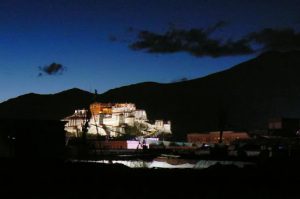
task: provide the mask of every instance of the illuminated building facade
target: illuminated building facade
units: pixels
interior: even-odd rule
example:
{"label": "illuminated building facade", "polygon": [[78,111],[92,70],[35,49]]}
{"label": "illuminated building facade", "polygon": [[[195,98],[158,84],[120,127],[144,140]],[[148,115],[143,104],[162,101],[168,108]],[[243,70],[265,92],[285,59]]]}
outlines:
{"label": "illuminated building facade", "polygon": [[88,120],[89,124],[88,133],[91,134],[96,134],[104,136],[115,137],[126,135],[130,130],[130,134],[134,134],[148,136],[154,136],[162,133],[171,134],[171,121],[156,120],[154,124],[150,124],[148,121],[146,112],[145,110],[137,109],[136,108],[135,104],[131,103],[99,103],[97,102],[90,105],[91,118],[87,118],[87,110],[76,110],[74,114],[70,116],[63,119],[66,123],[65,130],[74,136],[78,136],[81,131],[84,124]]}

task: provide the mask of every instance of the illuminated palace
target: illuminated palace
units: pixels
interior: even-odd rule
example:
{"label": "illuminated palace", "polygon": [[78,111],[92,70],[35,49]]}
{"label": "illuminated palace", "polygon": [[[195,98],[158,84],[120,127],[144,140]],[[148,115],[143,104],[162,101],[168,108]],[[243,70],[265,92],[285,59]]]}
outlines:
{"label": "illuminated palace", "polygon": [[66,123],[65,130],[72,135],[77,136],[82,132],[84,124],[88,121],[88,134],[97,134],[103,136],[115,137],[124,135],[128,134],[138,136],[156,136],[163,133],[167,134],[171,134],[171,122],[169,121],[166,122],[162,120],[155,120],[154,124],[149,123],[146,112],[145,110],[136,109],[135,104],[131,103],[118,103],[114,104],[110,103],[97,103],[90,104],[90,110],[91,114],[90,118],[87,118],[87,110],[75,110],[75,113],[72,115],[63,119]]}

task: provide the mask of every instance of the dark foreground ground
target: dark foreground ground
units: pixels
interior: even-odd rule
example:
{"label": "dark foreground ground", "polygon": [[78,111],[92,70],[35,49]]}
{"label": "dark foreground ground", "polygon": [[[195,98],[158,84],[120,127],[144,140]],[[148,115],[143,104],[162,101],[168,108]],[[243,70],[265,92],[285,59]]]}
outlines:
{"label": "dark foreground ground", "polygon": [[105,165],[82,163],[64,163],[60,161],[40,161],[0,160],[0,198],[77,198],[91,199],[100,198],[201,198],[207,199],[213,198],[261,198],[265,199],[274,198],[300,198],[300,165],[297,161],[279,160],[272,160],[257,168],[252,167],[241,169],[231,166],[216,166],[202,170],[193,170],[181,169],[177,170],[163,169],[130,169],[120,165]]}

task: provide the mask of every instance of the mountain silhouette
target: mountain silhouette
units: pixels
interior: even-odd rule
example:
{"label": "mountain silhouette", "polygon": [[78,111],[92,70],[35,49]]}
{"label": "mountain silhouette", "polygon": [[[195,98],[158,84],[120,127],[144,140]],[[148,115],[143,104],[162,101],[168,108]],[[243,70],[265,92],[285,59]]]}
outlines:
{"label": "mountain silhouette", "polygon": [[77,88],[72,89],[68,90],[54,94],[48,94],[44,95],[32,93],[27,94],[14,98],[8,100],[0,104],[0,117],[12,119],[12,118],[21,119],[30,119],[53,120],[58,120],[66,116],[74,113],[74,109],[79,109],[88,107],[92,100],[94,96],[93,94],[86,91],[81,90]]}
{"label": "mountain silhouette", "polygon": [[4,102],[0,104],[0,117],[18,118],[59,119],[71,114],[76,109],[87,107],[94,100],[105,102],[130,102],[135,103],[138,108],[146,110],[150,120],[157,119],[171,120],[172,124],[172,129],[176,138],[180,139],[185,138],[186,134],[192,132],[202,132],[219,130],[221,128],[229,130],[243,130],[266,129],[268,119],[276,117],[300,117],[300,51],[280,52],[273,52],[265,53],[255,58],[237,65],[227,70],[209,75],[205,77],[181,82],[163,84],[152,82],[146,82],[112,89],[102,94],[96,96],[96,100],[94,94],[78,89],[73,89],[50,95],[27,94]]}

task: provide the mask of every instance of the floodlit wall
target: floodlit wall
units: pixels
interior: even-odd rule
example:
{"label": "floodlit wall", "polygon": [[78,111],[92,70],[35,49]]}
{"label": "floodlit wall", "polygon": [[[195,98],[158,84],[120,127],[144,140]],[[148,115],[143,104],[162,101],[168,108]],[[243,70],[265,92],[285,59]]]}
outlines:
{"label": "floodlit wall", "polygon": [[110,103],[92,103],[90,106],[90,110],[92,114],[92,115],[96,115],[100,113],[104,113],[111,114],[111,110],[112,106]]}
{"label": "floodlit wall", "polygon": [[65,127],[65,131],[69,132],[70,133],[74,133],[74,134],[82,131],[82,126],[84,125],[86,118],[87,111],[83,109],[81,110],[75,110],[74,114],[71,116],[65,118],[61,121],[65,121],[66,123]]}
{"label": "floodlit wall", "polygon": [[[150,133],[171,133],[171,121],[165,122],[162,120],[156,120],[154,124],[147,123],[147,115],[145,110],[136,110],[135,104],[131,103],[118,103],[114,104],[108,103],[94,103],[90,105],[91,117],[89,123],[89,129],[88,133],[95,134],[107,135],[107,131],[116,131],[114,132],[109,132],[109,135],[114,137],[120,135],[120,133],[125,134],[125,126],[127,125],[133,127],[137,124],[144,125],[145,127],[142,132],[147,135]],[[67,132],[75,134],[79,132],[82,132],[82,128],[86,122],[87,112],[86,110],[76,110],[74,114],[70,116],[63,119],[62,121],[67,121],[65,128]],[[117,130],[113,130],[117,128]]]}
{"label": "floodlit wall", "polygon": [[119,103],[115,104],[112,108],[112,112],[115,113],[131,112],[132,112],[136,110],[135,104],[129,103]]}
{"label": "floodlit wall", "polygon": [[163,126],[164,129],[164,132],[167,133],[171,133],[171,122],[169,121],[168,123],[164,124],[164,128]]}
{"label": "floodlit wall", "polygon": [[126,118],[125,119],[125,124],[129,125],[130,126],[134,126],[134,124],[135,118],[133,117],[128,117]]}
{"label": "floodlit wall", "polygon": [[136,110],[134,113],[134,115],[135,119],[140,120],[147,120],[147,115],[145,110]]}
{"label": "floodlit wall", "polygon": [[103,119],[103,123],[104,125],[113,126],[119,126],[124,123],[125,123],[125,119],[123,115],[121,114],[114,114],[110,117],[108,117]]}
{"label": "floodlit wall", "polygon": [[153,125],[154,129],[155,129],[162,132],[167,133],[171,133],[171,123],[169,120],[166,124],[163,120],[156,120],[154,126]]}

